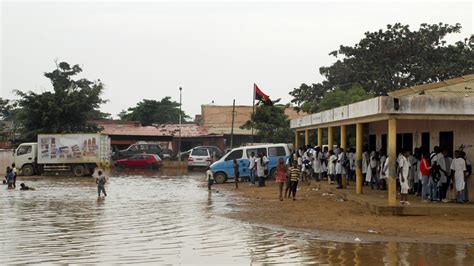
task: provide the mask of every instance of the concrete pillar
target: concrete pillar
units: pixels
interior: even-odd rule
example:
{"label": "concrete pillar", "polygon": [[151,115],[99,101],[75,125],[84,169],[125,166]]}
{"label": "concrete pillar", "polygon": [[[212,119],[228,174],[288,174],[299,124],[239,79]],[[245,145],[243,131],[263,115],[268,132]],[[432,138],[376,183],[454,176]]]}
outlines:
{"label": "concrete pillar", "polygon": [[[347,144],[346,131],[346,125],[341,125],[340,130],[340,146],[346,153],[347,156],[347,147],[346,142]],[[343,188],[346,188],[347,186],[347,172],[345,175],[343,172],[342,177],[342,184]]]}
{"label": "concrete pillar", "polygon": [[394,118],[390,118],[388,121],[388,147],[389,169],[389,174],[387,182],[388,188],[388,205],[392,206],[396,206],[396,194],[397,196],[396,189],[396,158],[397,160],[396,148],[397,120]]}
{"label": "concrete pillar", "polygon": [[328,127],[328,151],[331,150],[333,150],[333,146],[334,142],[333,137],[333,129],[332,127]]}
{"label": "concrete pillar", "polygon": [[357,123],[356,126],[356,193],[358,194],[362,194],[362,186],[363,182],[362,169],[362,152],[363,132],[363,124],[361,123]]}
{"label": "concrete pillar", "polygon": [[299,143],[299,131],[295,130],[295,140],[294,147],[295,151],[298,150],[299,146],[300,146]]}
{"label": "concrete pillar", "polygon": [[323,138],[323,132],[322,128],[318,128],[317,131],[317,147],[318,145],[321,149],[322,151],[323,142],[322,144],[323,140],[322,142]]}
{"label": "concrete pillar", "polygon": [[309,135],[309,131],[307,128],[305,131],[305,145],[309,145],[310,144]]}

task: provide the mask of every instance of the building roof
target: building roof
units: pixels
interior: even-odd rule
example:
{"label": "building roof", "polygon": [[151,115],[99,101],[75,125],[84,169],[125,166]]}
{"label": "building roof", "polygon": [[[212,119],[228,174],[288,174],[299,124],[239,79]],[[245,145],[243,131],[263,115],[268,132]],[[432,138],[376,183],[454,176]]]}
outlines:
{"label": "building roof", "polygon": [[397,117],[403,119],[413,119],[454,120],[459,119],[470,120],[474,120],[474,94],[471,89],[474,84],[474,75],[467,75],[461,77],[431,84],[426,84],[403,89],[390,93],[389,96],[382,96],[328,110],[322,112],[309,115],[291,120],[290,124],[292,129],[302,129],[315,128],[323,126],[334,126],[346,124],[361,123],[384,120],[390,117]]}
{"label": "building roof", "polygon": [[[102,133],[109,135],[116,136],[144,136],[167,137],[179,136],[179,124],[165,124],[149,126],[142,126],[137,122],[127,122],[112,120],[108,120],[106,121],[99,121],[95,123],[103,129]],[[190,137],[206,137],[212,135],[208,130],[203,127],[196,124],[181,124],[181,137],[185,138]]]}
{"label": "building roof", "polygon": [[405,88],[395,91],[388,93],[389,96],[396,97],[400,97],[412,95],[419,95],[421,94],[441,96],[474,96],[474,91],[471,86],[465,86],[465,83],[474,83],[474,74],[472,74],[434,83],[429,83]]}

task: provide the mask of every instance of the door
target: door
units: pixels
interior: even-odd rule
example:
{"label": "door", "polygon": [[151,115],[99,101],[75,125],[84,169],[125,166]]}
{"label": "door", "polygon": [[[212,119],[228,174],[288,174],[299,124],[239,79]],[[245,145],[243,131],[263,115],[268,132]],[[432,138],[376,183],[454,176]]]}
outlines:
{"label": "door", "polygon": [[20,169],[26,164],[33,164],[35,160],[35,156],[33,148],[34,147],[30,144],[26,144],[18,147],[15,154],[15,160],[16,166]]}
{"label": "door", "polygon": [[376,149],[376,135],[369,135],[369,150],[371,151],[375,151]]}
{"label": "door", "polygon": [[430,133],[428,132],[423,132],[421,135],[421,151],[424,152],[428,153],[430,150]]}
{"label": "door", "polygon": [[453,131],[448,131],[450,132],[440,132],[439,135],[439,145],[442,150],[446,149],[448,153],[448,154],[451,158],[453,157],[454,143],[454,136]]}
{"label": "door", "polygon": [[381,139],[381,149],[382,153],[386,155],[387,151],[387,134],[382,134]]}

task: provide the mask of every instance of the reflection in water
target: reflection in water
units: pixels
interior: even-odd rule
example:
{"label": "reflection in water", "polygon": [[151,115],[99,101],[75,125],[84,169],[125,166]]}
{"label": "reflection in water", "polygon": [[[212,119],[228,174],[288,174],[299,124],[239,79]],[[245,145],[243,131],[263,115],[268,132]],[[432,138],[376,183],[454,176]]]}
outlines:
{"label": "reflection in water", "polygon": [[222,214],[233,210],[225,194],[207,190],[202,173],[193,177],[158,176],[155,172],[121,172],[110,178],[107,188],[109,197],[97,200],[94,180],[90,178],[44,178],[29,182],[37,191],[11,191],[1,190],[0,197],[3,206],[0,210],[0,264],[11,263],[173,263],[236,263],[240,264],[259,263],[309,263],[363,265],[395,264],[408,265],[473,265],[473,246],[396,243],[346,243],[323,240],[318,235],[253,225],[243,222],[222,218]]}

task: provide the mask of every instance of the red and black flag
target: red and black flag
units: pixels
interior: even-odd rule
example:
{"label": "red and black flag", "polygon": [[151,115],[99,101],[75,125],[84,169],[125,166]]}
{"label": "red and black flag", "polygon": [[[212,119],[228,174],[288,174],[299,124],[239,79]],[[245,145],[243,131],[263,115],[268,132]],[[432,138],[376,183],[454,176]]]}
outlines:
{"label": "red and black flag", "polygon": [[255,83],[254,85],[254,92],[255,98],[253,99],[266,104],[270,105],[274,103],[270,100],[270,97],[261,91]]}

